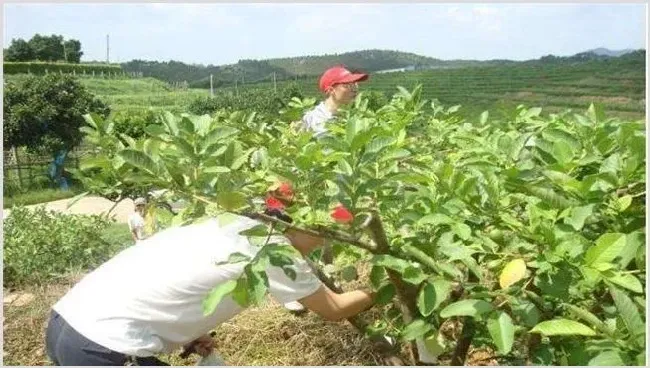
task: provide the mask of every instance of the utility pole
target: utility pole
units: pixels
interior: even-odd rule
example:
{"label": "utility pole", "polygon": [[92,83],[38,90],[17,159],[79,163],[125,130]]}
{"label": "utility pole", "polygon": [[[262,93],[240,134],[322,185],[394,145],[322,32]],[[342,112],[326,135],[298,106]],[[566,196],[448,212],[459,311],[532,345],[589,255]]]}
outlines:
{"label": "utility pole", "polygon": [[210,91],[211,97],[214,97],[213,88],[213,74],[211,74],[210,77]]}
{"label": "utility pole", "polygon": [[109,64],[109,49],[110,51],[109,42],[109,36],[107,33],[106,38],[106,48],[107,46],[106,53],[106,63]]}
{"label": "utility pole", "polygon": [[274,89],[274,93],[277,93],[276,77],[276,72],[273,72],[273,77]]}
{"label": "utility pole", "polygon": [[238,89],[237,81],[238,82],[237,78],[236,77],[235,82],[236,97],[237,96],[239,96]]}

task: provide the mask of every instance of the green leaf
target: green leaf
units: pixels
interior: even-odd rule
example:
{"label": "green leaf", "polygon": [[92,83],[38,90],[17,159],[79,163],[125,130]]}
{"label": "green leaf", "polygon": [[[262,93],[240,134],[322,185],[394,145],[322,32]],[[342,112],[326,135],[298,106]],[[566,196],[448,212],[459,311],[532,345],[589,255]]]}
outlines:
{"label": "green leaf", "polygon": [[449,257],[448,261],[463,260],[470,258],[476,251],[466,246],[461,243],[454,243],[444,244],[444,243],[439,245],[439,251],[446,256]]}
{"label": "green leaf", "polygon": [[554,208],[562,210],[573,205],[574,201],[567,198],[559,194],[552,189],[534,186],[525,186],[523,189],[535,196],[543,200],[547,204]]}
{"label": "green leaf", "polygon": [[247,262],[251,260],[251,257],[247,255],[243,254],[239,252],[235,252],[235,253],[230,254],[228,260],[226,261],[222,261],[215,264],[217,265],[221,265],[234,263]]}
{"label": "green leaf", "polygon": [[513,315],[517,318],[527,327],[531,328],[535,326],[539,321],[541,314],[535,304],[531,302],[524,301],[514,305],[511,307]]}
{"label": "green leaf", "polygon": [[510,316],[504,312],[499,312],[498,317],[494,316],[488,319],[487,326],[489,332],[496,346],[501,354],[508,354],[512,349],[513,343],[514,343],[515,327]]}
{"label": "green leaf", "polygon": [[396,293],[396,289],[394,285],[389,283],[384,285],[380,287],[376,294],[375,303],[379,305],[385,305],[391,302],[394,297]]}
{"label": "green leaf", "polygon": [[337,164],[338,170],[339,172],[347,176],[352,176],[354,172],[353,171],[352,167],[350,165],[346,160],[342,158],[338,162],[338,166]]}
{"label": "green leaf", "polygon": [[640,281],[634,275],[627,273],[619,273],[611,277],[608,277],[607,280],[620,286],[636,293],[643,293],[643,287]]}
{"label": "green leaf", "polygon": [[427,275],[419,268],[412,266],[408,266],[404,271],[402,275],[403,280],[414,285],[418,285],[427,279]]}
{"label": "green leaf", "polygon": [[418,225],[431,224],[435,225],[448,224],[453,224],[454,222],[455,221],[448,216],[443,214],[437,213],[433,214],[431,214],[423,217],[418,221]]}
{"label": "green leaf", "polygon": [[252,303],[257,304],[263,300],[267,290],[268,282],[265,272],[256,272],[249,269],[250,265],[247,268],[247,275],[249,282],[249,297],[251,297]]}
{"label": "green leaf", "polygon": [[359,119],[355,117],[348,119],[346,126],[346,140],[348,144],[351,144],[359,130],[360,130],[361,126]]}
{"label": "green leaf", "polygon": [[596,245],[589,248],[586,253],[585,258],[585,263],[588,265],[593,265],[601,263],[611,263],[621,252],[626,244],[626,238],[625,234],[617,233],[606,233],[598,238],[596,241]]}
{"label": "green leaf", "polygon": [[617,210],[620,212],[624,212],[631,205],[633,198],[631,195],[625,195],[625,196],[618,198],[617,199]]}
{"label": "green leaf", "polygon": [[239,209],[245,206],[247,197],[243,193],[239,192],[221,192],[217,194],[216,199],[217,203],[226,210],[230,211]]}
{"label": "green leaf", "polygon": [[153,137],[159,137],[166,134],[167,133],[164,127],[158,124],[149,124],[151,125],[147,125],[144,129],[145,133]]}
{"label": "green leaf", "polygon": [[404,328],[401,334],[402,339],[407,341],[416,339],[421,337],[425,335],[425,334],[433,329],[432,325],[420,319],[416,319]]}
{"label": "green leaf", "polygon": [[237,280],[237,284],[232,292],[232,299],[240,305],[240,306],[245,308],[249,306],[251,302],[249,294],[249,282],[248,277],[245,273]]}
{"label": "green leaf", "polygon": [[468,240],[471,236],[471,228],[467,225],[464,223],[457,222],[452,225],[452,231],[457,234],[460,238],[464,240]]}
{"label": "green leaf", "polygon": [[614,301],[614,303],[627,329],[639,346],[644,345],[645,335],[645,325],[638,310],[631,299],[622,291],[614,287],[610,287],[610,292]]}
{"label": "green leaf", "polygon": [[166,125],[170,133],[175,136],[179,133],[178,129],[178,125],[176,123],[176,118],[171,112],[167,111],[163,112],[163,116],[162,123]]}
{"label": "green leaf", "polygon": [[239,232],[239,235],[246,236],[261,237],[265,237],[269,235],[270,231],[269,227],[264,224],[260,224],[253,227]]}
{"label": "green leaf", "polygon": [[351,265],[344,267],[341,272],[341,276],[344,281],[349,282],[356,280],[358,278],[358,274],[355,266]]}
{"label": "green leaf", "polygon": [[591,103],[588,109],[587,110],[586,115],[592,122],[593,123],[597,123],[603,121],[605,117],[605,114],[602,106]]}
{"label": "green leaf", "polygon": [[225,212],[218,215],[217,216],[217,220],[220,226],[223,227],[227,226],[227,225],[236,221],[239,219],[239,216],[232,213]]}
{"label": "green leaf", "polygon": [[541,344],[537,348],[533,350],[531,358],[533,365],[545,366],[549,366],[553,365],[554,361],[554,354],[549,344]]}
{"label": "green leaf", "polygon": [[430,283],[426,283],[419,292],[417,302],[417,306],[421,314],[425,317],[431,315],[435,308],[437,303],[436,291],[434,286]]}
{"label": "green leaf", "polygon": [[588,323],[592,326],[601,331],[611,335],[616,331],[611,329],[602,321],[596,316],[590,312],[582,308],[572,305],[568,304],[564,304],[565,307],[577,317],[582,320]]}
{"label": "green leaf", "polygon": [[216,173],[227,173],[231,171],[230,168],[222,166],[217,166],[213,167],[209,167],[203,170],[203,173],[209,174]]}
{"label": "green leaf", "polygon": [[403,273],[405,269],[411,266],[410,262],[388,255],[377,255],[372,258],[372,262],[376,265],[392,269],[401,273]]}
{"label": "green leaf", "polygon": [[635,231],[626,235],[626,243],[625,247],[621,250],[620,255],[620,259],[618,263],[622,269],[627,269],[629,264],[636,256],[637,252],[641,247],[645,245],[645,234],[639,231]]}
{"label": "green leaf", "polygon": [[190,119],[186,116],[182,116],[179,123],[179,128],[183,131],[188,134],[194,134],[194,125]]}
{"label": "green leaf", "polygon": [[219,303],[226,295],[234,290],[237,284],[237,280],[231,280],[219,285],[211,290],[207,297],[203,300],[202,305],[204,317],[213,313]]}
{"label": "green leaf", "polygon": [[389,137],[378,137],[371,141],[366,148],[366,152],[369,153],[376,153],[387,147],[395,143],[395,138]]}
{"label": "green leaf", "polygon": [[579,322],[565,319],[556,319],[539,323],[534,328],[529,331],[531,333],[539,333],[548,336],[569,336],[573,335],[590,336],[595,336],[596,334],[592,329]]}
{"label": "green leaf", "polygon": [[639,366],[645,366],[646,360],[646,356],[645,358],[646,352],[644,351],[640,353],[639,353],[636,358],[636,364]]}
{"label": "green leaf", "polygon": [[446,307],[439,313],[442,318],[448,318],[454,316],[462,316],[477,317],[493,310],[492,304],[482,300],[470,299],[466,299],[451,304]]}
{"label": "green leaf", "polygon": [[282,269],[286,276],[290,278],[293,281],[295,281],[297,276],[297,274],[295,270],[292,267],[288,266],[284,266],[286,267],[282,267]]}
{"label": "green leaf", "polygon": [[220,141],[237,134],[239,130],[232,127],[224,126],[219,126],[213,130],[208,133],[203,140],[202,145],[202,149],[206,149],[210,146]]}
{"label": "green leaf", "polygon": [[529,108],[528,111],[524,114],[524,118],[530,118],[539,116],[542,110],[543,109],[539,107]]}
{"label": "green leaf", "polygon": [[590,366],[625,366],[623,358],[620,351],[613,351],[604,351],[599,354],[590,360],[588,364]]}
{"label": "green leaf", "polygon": [[572,160],[574,156],[574,152],[569,144],[563,141],[553,142],[553,148],[552,155],[560,164],[564,165],[568,163]]}
{"label": "green leaf", "polygon": [[583,227],[586,219],[593,214],[594,204],[584,206],[572,208],[570,216],[564,219],[564,221],[567,224],[572,226],[576,231],[580,231]]}
{"label": "green leaf", "polygon": [[190,119],[194,126],[194,129],[199,135],[204,136],[208,131],[210,127],[211,123],[212,120],[210,116],[206,114],[207,115],[195,116],[191,116]]}
{"label": "green leaf", "polygon": [[387,277],[387,275],[384,267],[374,265],[371,270],[369,278],[371,283],[373,287],[378,288],[380,287],[383,282]]}
{"label": "green leaf", "polygon": [[411,152],[405,149],[391,149],[391,150],[382,155],[378,160],[379,162],[392,161],[398,160],[404,158],[409,157],[413,154]]}
{"label": "green leaf", "polygon": [[131,165],[135,167],[146,171],[153,175],[158,175],[158,168],[156,164],[152,158],[143,152],[132,149],[125,149],[117,153],[126,162]]}

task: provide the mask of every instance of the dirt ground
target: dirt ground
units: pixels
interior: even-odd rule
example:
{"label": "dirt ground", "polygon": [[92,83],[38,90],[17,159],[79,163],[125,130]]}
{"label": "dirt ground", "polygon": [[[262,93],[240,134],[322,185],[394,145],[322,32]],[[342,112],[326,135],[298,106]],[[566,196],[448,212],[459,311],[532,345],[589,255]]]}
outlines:
{"label": "dirt ground", "polygon": [[[45,206],[47,210],[51,210],[69,214],[102,214],[108,212],[113,207],[114,203],[104,198],[95,196],[90,196],[82,198],[68,209],[67,206],[71,202],[72,198],[54,201],[45,203],[26,206],[28,208],[32,208],[41,206]],[[133,212],[133,201],[130,199],[125,199],[118,204],[111,212],[111,217],[114,217],[118,223],[126,223],[130,214]],[[3,219],[10,215],[10,209],[3,209]]]}

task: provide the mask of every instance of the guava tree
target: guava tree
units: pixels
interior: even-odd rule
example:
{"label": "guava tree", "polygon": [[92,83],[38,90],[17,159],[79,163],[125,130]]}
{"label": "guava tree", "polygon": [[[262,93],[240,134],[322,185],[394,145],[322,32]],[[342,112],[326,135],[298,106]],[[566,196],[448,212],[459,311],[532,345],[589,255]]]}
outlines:
{"label": "guava tree", "polygon": [[[270,264],[282,267],[291,278],[291,246],[267,243],[268,234],[292,226],[330,238],[347,261],[325,272],[351,279],[356,264],[371,264],[369,281],[377,291],[384,317],[364,329],[370,335],[392,335],[408,345],[410,363],[417,361],[416,338],[429,355],[449,357],[452,364],[463,364],[470,346],[487,346],[502,364],[643,364],[645,349],[644,301],[645,268],[645,132],[643,123],[608,119],[593,106],[584,114],[567,113],[541,118],[541,109],[519,107],[513,121],[490,121],[487,111],[477,121],[465,121],[456,114],[458,106],[447,108],[420,99],[420,86],[411,91],[401,88],[381,109],[368,109],[368,100],[360,96],[352,107],[340,114],[325,138],[316,141],[307,133],[298,132],[286,121],[268,121],[251,112],[218,112],[210,116],[163,114],[163,124],[149,126],[143,139],[120,141],[98,117],[87,116],[89,137],[101,143],[102,158],[77,172],[92,192],[105,195],[131,187],[166,190],[167,200],[182,200],[187,204],[169,225],[180,225],[214,215],[226,223],[234,212],[263,220],[269,224],[244,232],[262,248],[253,260],[234,254],[229,261],[247,263],[238,281],[217,286],[205,301],[206,314],[228,293],[243,306],[257,303],[264,297],[268,284],[264,270]],[[296,189],[297,204],[285,209],[294,219],[292,225],[261,214],[263,202],[256,201],[278,179],[290,180]],[[293,99],[284,113],[284,117],[297,116],[312,103]]]}

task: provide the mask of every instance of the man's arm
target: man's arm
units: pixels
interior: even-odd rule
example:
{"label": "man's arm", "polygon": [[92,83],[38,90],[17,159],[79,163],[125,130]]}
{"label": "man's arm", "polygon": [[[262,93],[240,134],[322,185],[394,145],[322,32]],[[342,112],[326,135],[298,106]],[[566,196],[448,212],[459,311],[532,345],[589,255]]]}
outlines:
{"label": "man's arm", "polygon": [[338,294],[334,292],[327,287],[323,285],[314,293],[308,296],[298,300],[302,304],[308,309],[314,312],[329,321],[336,321],[348,318],[356,315],[368,309],[374,305],[374,293],[359,290]]}

